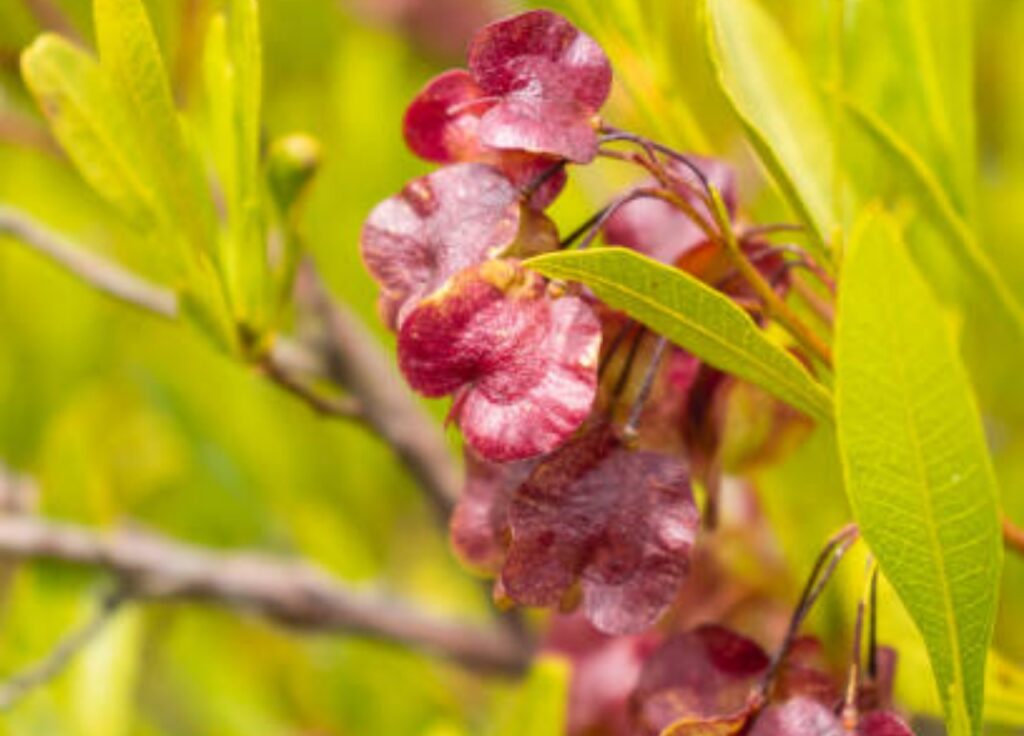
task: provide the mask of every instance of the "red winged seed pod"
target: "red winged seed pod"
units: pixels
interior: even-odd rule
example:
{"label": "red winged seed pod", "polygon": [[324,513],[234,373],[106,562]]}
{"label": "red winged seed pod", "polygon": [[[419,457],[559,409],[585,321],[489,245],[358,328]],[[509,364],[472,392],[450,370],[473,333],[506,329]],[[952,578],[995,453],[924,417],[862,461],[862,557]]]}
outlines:
{"label": "red winged seed pod", "polygon": [[[737,736],[742,733],[751,736],[912,736],[912,731],[898,715],[887,709],[892,672],[880,672],[873,682],[861,682],[856,693],[873,693],[873,699],[858,697],[864,704],[854,707],[854,714],[846,714],[842,697],[845,687],[825,668],[816,639],[798,638],[788,651],[773,686],[764,691],[762,682],[769,671],[769,657],[757,643],[719,625],[705,625],[667,639],[646,661],[632,697],[633,713],[640,733],[656,736]],[[886,654],[886,667],[895,664]]]}
{"label": "red winged seed pod", "polygon": [[496,575],[503,565],[508,542],[508,507],[513,493],[526,479],[537,463],[533,460],[516,462],[494,463],[481,459],[470,449],[465,450],[465,467],[466,483],[450,520],[450,539],[453,550],[464,564],[480,572]]}
{"label": "red winged seed pod", "polygon": [[551,297],[544,279],[511,260],[492,260],[457,275],[412,310],[402,324],[398,339],[399,366],[413,389],[427,396],[454,396],[451,414],[470,446],[485,459],[495,461],[521,460],[551,452],[565,442],[588,417],[596,394],[600,325],[589,305],[574,296]]}
{"label": "red winged seed pod", "polygon": [[583,614],[601,631],[612,634],[635,633],[650,627],[669,608],[686,576],[699,521],[685,465],[670,455],[626,449],[609,425],[599,424],[588,429],[540,462],[511,500],[508,513],[511,535],[507,557],[500,579],[502,591],[511,599],[525,605],[556,606],[571,598],[578,587]]}
{"label": "red winged seed pod", "polygon": [[496,22],[482,29],[472,42],[469,53],[469,70],[485,95],[494,99],[496,104],[481,117],[479,132],[482,143],[495,148],[522,150],[562,157],[578,163],[588,163],[598,152],[595,117],[610,93],[612,76],[609,60],[597,43],[562,17],[547,10],[537,10]]}
{"label": "red winged seed pod", "polygon": [[747,707],[751,691],[768,667],[769,658],[756,643],[721,626],[706,625],[668,639],[646,662],[633,697],[637,719],[642,733],[656,735],[679,719],[706,721],[743,713]]}
{"label": "red winged seed pod", "polygon": [[[480,117],[495,104],[488,99],[467,71],[457,69],[445,72],[431,80],[411,103],[406,112],[403,127],[404,137],[409,148],[420,157],[437,163],[476,162],[489,164],[502,171],[517,188],[524,189],[542,178],[561,160],[557,157],[514,150],[500,150],[484,145],[479,137]],[[530,199],[532,208],[543,209],[553,202],[565,185],[567,178],[564,169],[559,168],[547,178]]]}
{"label": "red winged seed pod", "polygon": [[568,702],[567,736],[635,736],[629,705],[630,698],[645,662],[658,645],[662,636],[657,630],[629,636],[610,636],[597,630],[580,614],[553,616],[542,646],[543,651],[561,655],[569,661],[572,669]]}
{"label": "red winged seed pod", "polygon": [[395,330],[416,304],[462,270],[498,256],[516,240],[520,224],[520,210],[517,191],[499,171],[485,165],[469,163],[449,166],[412,181],[398,194],[377,205],[368,216],[361,233],[361,252],[368,270],[381,287],[379,300],[381,313],[389,326]]}
{"label": "red winged seed pod", "polygon": [[562,159],[587,164],[597,153],[596,115],[609,95],[612,77],[610,63],[598,44],[557,14],[541,9],[498,21],[482,29],[473,40],[469,54],[469,70],[452,69],[430,80],[407,108],[403,124],[404,137],[410,149],[424,159],[438,163],[479,162],[490,164],[501,170],[520,190],[543,182],[530,197],[532,207],[543,209],[555,199],[566,182],[565,170],[557,166]]}

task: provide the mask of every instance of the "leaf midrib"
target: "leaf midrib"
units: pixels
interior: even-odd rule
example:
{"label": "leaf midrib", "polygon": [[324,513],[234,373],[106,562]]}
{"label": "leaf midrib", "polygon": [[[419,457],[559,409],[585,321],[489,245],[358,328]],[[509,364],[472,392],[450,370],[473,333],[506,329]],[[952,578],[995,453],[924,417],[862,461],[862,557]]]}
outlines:
{"label": "leaf midrib", "polygon": [[[931,494],[932,486],[928,479],[925,456],[911,404],[906,356],[906,341],[902,330],[897,326],[894,337],[899,349],[893,350],[898,368],[901,391],[900,403],[905,424],[911,443],[916,470],[921,482],[918,486],[923,490],[922,499],[929,522],[926,526],[926,532],[932,547],[931,551],[940,573],[938,577],[946,614],[943,618],[946,626],[953,672],[953,680],[949,685],[954,687],[965,682],[958,635],[959,630],[957,613],[947,576],[948,566],[938,534]],[[943,700],[950,699],[949,692],[942,692]],[[889,324],[898,325],[896,320],[888,319]]]}
{"label": "leaf midrib", "polygon": [[[809,394],[801,387],[793,385],[785,374],[778,374],[774,366],[765,363],[755,354],[740,350],[732,343],[723,339],[715,333],[688,319],[682,314],[648,298],[640,292],[592,272],[575,269],[570,266],[557,265],[565,274],[588,277],[572,279],[592,283],[596,282],[606,287],[626,293],[666,316],[684,323],[690,329],[701,334],[741,360],[746,360],[761,367],[766,374],[784,386],[796,397],[808,396],[804,406],[811,410],[816,418],[831,422],[830,401],[813,395],[819,390],[812,377],[808,376],[808,383],[813,393]],[[750,320],[743,312],[733,311],[734,316],[745,321]],[[733,309],[731,304],[724,298],[719,301],[728,311]],[[756,333],[756,327],[751,323],[743,325]],[[709,291],[710,298],[717,298],[717,295]],[[794,367],[799,370],[799,364],[794,362]]]}

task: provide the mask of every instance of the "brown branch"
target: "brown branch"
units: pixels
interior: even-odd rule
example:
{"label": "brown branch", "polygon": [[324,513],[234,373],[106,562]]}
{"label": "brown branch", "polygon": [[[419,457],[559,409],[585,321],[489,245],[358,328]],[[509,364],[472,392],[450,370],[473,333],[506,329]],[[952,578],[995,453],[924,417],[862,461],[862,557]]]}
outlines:
{"label": "brown branch", "polygon": [[352,313],[332,300],[311,264],[306,261],[300,270],[297,294],[299,305],[319,317],[323,330],[319,340],[319,351],[324,356],[329,375],[341,386],[349,390],[361,404],[363,420],[391,446],[427,495],[439,517],[446,523],[461,488],[461,479],[439,425],[422,407],[394,366],[394,361]]}
{"label": "brown branch", "polygon": [[[332,300],[310,264],[303,268],[297,292],[300,306],[318,317],[324,329],[311,355],[287,340],[277,340],[268,359],[273,367],[266,373],[275,382],[322,414],[347,418],[357,416],[390,445],[425,492],[437,514],[446,523],[462,483],[438,423],[422,408],[397,371],[393,360],[353,314]],[[174,293],[148,282],[36,223],[33,219],[15,209],[0,205],[0,235],[7,234],[33,248],[88,284],[124,302],[168,318],[178,315],[177,302]],[[292,369],[298,361],[317,364],[336,385],[350,393],[355,403],[338,403],[311,393],[310,387],[297,376],[306,370]]]}
{"label": "brown branch", "polygon": [[0,204],[0,235],[7,235],[19,241],[45,256],[65,270],[99,290],[123,302],[166,318],[174,318],[177,314],[177,302],[174,293],[167,289],[151,284],[108,260],[89,252],[81,246],[45,228],[26,215],[12,208]]}
{"label": "brown branch", "polygon": [[319,391],[309,382],[300,378],[298,372],[289,368],[288,364],[275,357],[273,350],[260,363],[261,372],[272,382],[305,403],[314,411],[322,416],[357,420],[362,420],[363,416],[362,407],[357,400],[349,396],[328,396]]}
{"label": "brown branch", "polygon": [[0,518],[0,557],[55,561],[100,569],[114,576],[129,598],[143,600],[189,601],[216,605],[257,614],[271,621],[303,631],[353,635],[393,642],[451,659],[467,667],[497,673],[519,674],[532,655],[522,642],[504,629],[442,619],[418,611],[399,601],[352,590],[310,565],[248,553],[222,553],[133,530],[122,530],[103,536],[78,525],[50,522],[30,517]]}

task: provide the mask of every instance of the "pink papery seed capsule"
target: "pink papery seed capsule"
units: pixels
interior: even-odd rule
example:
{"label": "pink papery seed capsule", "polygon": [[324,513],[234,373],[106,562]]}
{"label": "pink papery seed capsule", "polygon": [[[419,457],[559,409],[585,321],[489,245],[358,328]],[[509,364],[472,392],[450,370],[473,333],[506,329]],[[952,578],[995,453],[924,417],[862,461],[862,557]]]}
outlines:
{"label": "pink papery seed capsule", "polygon": [[408,313],[420,300],[436,290],[460,271],[498,256],[516,240],[520,227],[520,207],[517,190],[507,178],[494,168],[481,164],[468,163],[449,166],[412,181],[398,194],[382,202],[373,209],[364,224],[361,235],[361,252],[368,271],[381,287],[380,308],[385,321],[392,329],[398,329]]}
{"label": "pink papery seed capsule", "polygon": [[526,459],[553,451],[567,440],[590,414],[597,388],[597,359],[601,339],[599,322],[586,302],[572,296],[552,297],[543,278],[512,260],[493,260],[461,272],[413,309],[402,323],[398,340],[399,365],[413,389],[427,396],[454,396],[450,418],[459,426],[468,444],[484,459],[501,462]]}
{"label": "pink papery seed capsule", "polygon": [[505,594],[518,604],[553,607],[577,596],[583,613],[600,631],[611,634],[635,633],[651,627],[670,606],[689,570],[689,560],[699,523],[686,466],[675,456],[627,449],[610,424],[600,423],[586,427],[578,436],[541,461],[513,497],[508,509],[511,539],[501,581]]}

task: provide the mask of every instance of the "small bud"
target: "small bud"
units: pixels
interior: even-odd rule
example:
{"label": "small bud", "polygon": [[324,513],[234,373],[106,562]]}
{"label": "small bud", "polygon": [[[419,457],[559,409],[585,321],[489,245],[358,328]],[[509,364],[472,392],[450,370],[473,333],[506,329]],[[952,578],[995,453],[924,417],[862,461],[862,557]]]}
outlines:
{"label": "small bud", "polygon": [[293,133],[277,139],[270,148],[267,165],[267,178],[275,204],[283,214],[291,210],[306,190],[319,168],[322,158],[322,149],[318,140],[307,134],[301,133]]}

